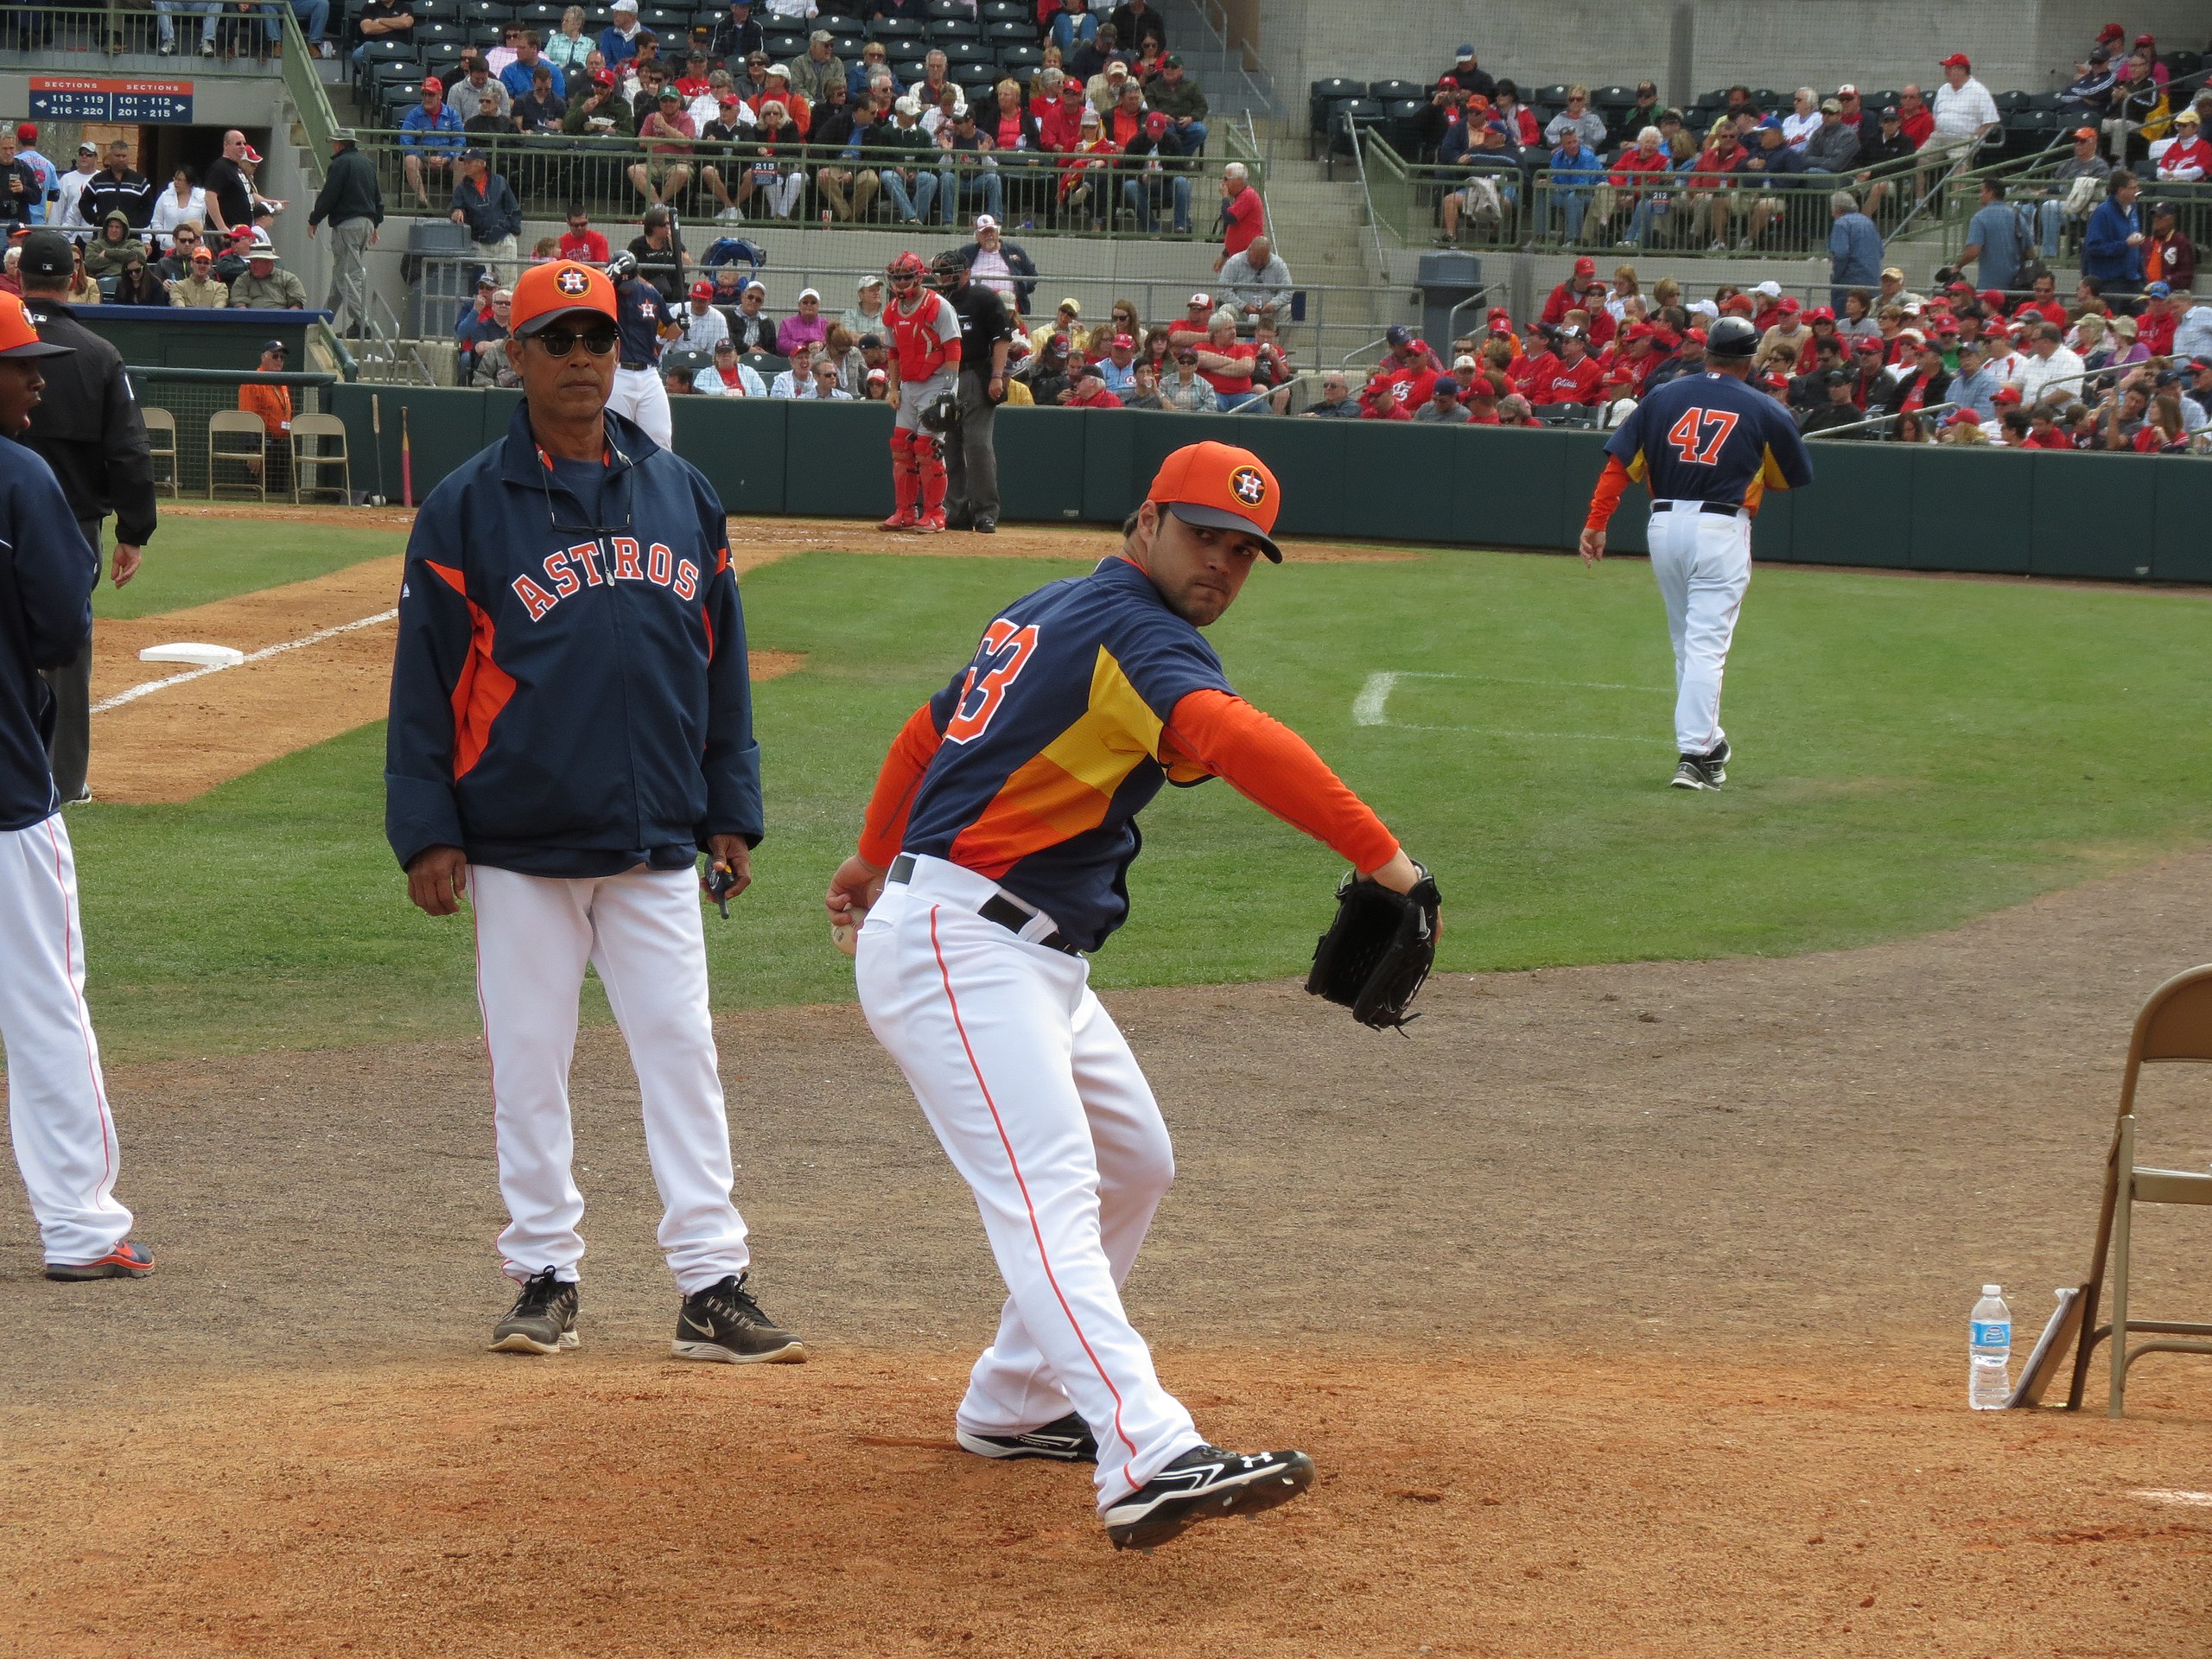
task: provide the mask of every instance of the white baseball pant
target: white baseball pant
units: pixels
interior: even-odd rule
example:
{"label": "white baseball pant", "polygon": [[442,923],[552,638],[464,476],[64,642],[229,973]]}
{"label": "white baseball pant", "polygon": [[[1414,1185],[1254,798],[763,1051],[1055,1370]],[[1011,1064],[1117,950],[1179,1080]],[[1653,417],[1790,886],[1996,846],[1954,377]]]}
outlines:
{"label": "white baseball pant", "polygon": [[133,1216],[112,1197],[120,1152],[85,996],[85,956],[73,850],[59,812],[24,830],[0,832],[0,1042],[5,1049],[10,1124],[15,1154],[49,1265],[96,1262],[129,1236]]}
{"label": "white baseball pant", "polygon": [[618,367],[614,373],[608,408],[636,423],[661,448],[672,449],[672,416],[664,383],[658,371],[652,369],[637,370]]}
{"label": "white baseball pant", "polygon": [[687,1296],[747,1268],[747,1227],[732,1202],[733,1160],[712,1030],[698,880],[691,870],[631,872],[599,879],[552,879],[472,864],[467,884],[475,921],[479,995],[491,1065],[499,1186],[512,1221],[498,1239],[507,1274],[520,1281],[549,1268],[573,1281],[586,1246],[579,1231],[584,1205],[571,1173],[573,1142],[568,1088],[585,965],[596,967],[639,1077],[647,1152],[664,1211],[658,1238],[681,1291]]}
{"label": "white baseball pant", "polygon": [[1751,518],[1701,512],[1694,501],[1655,502],[1648,532],[1650,563],[1665,607],[1676,671],[1675,737],[1678,755],[1706,755],[1725,741],[1719,712],[1726,660],[1751,572]]}
{"label": "white baseball pant", "polygon": [[[856,968],[861,1006],[873,1032],[904,1071],[943,1147],[973,1192],[1008,1294],[994,1341],[976,1363],[956,1421],[971,1433],[1005,1436],[1039,1427],[1075,1409],[1092,1430],[1099,1447],[1095,1481],[1102,1511],[1200,1442],[1189,1413],[1159,1382],[1147,1344],[1128,1322],[1119,1295],[1173,1172],[1172,1147],[1155,1100],[1128,1045],[1088,984],[1088,962],[1027,941],[975,912],[1000,889],[986,879],[943,860],[921,856],[908,883],[888,885],[860,934]],[[1050,933],[1048,918],[1029,931]]]}

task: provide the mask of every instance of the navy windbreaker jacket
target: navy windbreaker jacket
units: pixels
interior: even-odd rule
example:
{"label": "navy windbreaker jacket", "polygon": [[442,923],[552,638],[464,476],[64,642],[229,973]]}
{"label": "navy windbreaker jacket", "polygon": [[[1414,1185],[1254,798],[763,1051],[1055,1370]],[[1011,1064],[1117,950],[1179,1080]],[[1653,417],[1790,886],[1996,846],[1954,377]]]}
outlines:
{"label": "navy windbreaker jacket", "polygon": [[27,446],[0,438],[0,831],[22,830],[41,822],[60,808],[46,751],[55,718],[52,695],[35,671],[73,663],[91,634],[90,598],[100,569],[48,462]]}
{"label": "navy windbreaker jacket", "polygon": [[518,404],[506,437],[449,474],[423,504],[410,537],[400,605],[386,753],[387,836],[402,865],[435,844],[461,846],[472,861],[544,877],[600,877],[645,863],[658,869],[686,867],[713,834],[761,838],[763,817],[741,610],[720,501],[700,472],[611,411],[607,417],[608,468],[597,521],[554,476]]}

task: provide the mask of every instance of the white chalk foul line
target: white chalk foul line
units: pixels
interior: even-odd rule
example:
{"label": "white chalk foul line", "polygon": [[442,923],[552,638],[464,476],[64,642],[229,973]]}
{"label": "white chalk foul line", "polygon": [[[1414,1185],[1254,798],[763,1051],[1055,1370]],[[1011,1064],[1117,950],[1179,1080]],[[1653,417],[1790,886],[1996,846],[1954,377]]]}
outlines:
{"label": "white chalk foul line", "polygon": [[302,638],[276,644],[246,654],[238,664],[205,666],[134,686],[91,706],[90,715],[113,709],[155,692],[289,652],[309,647],[334,637],[392,620],[398,614],[395,608],[351,622],[316,631]]}
{"label": "white chalk foul line", "polygon": [[1463,679],[1474,683],[1555,686],[1573,689],[1657,692],[1657,689],[1619,683],[1468,675],[1427,671],[1379,671],[1369,675],[1353,702],[1351,712],[1355,725],[1403,730],[1464,733],[1498,738],[1569,741],[1593,741],[1642,743],[1643,737],[1611,734],[1518,731],[1465,725],[1433,725],[1391,721],[1388,713],[1389,699],[1399,681],[1411,679]]}
{"label": "white chalk foul line", "polygon": [[2185,1507],[2212,1508],[2212,1492],[2164,1489],[2133,1490],[2129,1496],[2151,1503]]}

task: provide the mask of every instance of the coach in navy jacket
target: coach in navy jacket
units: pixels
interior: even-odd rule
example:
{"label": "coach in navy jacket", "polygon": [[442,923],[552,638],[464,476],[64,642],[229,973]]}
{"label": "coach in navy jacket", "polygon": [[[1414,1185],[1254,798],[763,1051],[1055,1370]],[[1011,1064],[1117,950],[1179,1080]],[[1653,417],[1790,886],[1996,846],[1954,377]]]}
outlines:
{"label": "coach in navy jacket", "polygon": [[92,633],[90,600],[100,569],[53,473],[42,457],[19,442],[0,439],[0,831],[23,830],[54,814],[60,805],[47,754],[55,714],[54,697],[37,671],[73,663]]}
{"label": "coach in navy jacket", "polygon": [[633,868],[685,868],[717,834],[758,843],[764,826],[742,618],[720,502],[701,474],[620,416],[607,412],[606,474],[595,503],[577,499],[534,441],[526,404],[517,407],[506,437],[449,474],[424,501],[410,539],[400,604],[387,750],[387,836],[403,867],[432,846],[459,846],[474,862],[544,877],[601,877]]}

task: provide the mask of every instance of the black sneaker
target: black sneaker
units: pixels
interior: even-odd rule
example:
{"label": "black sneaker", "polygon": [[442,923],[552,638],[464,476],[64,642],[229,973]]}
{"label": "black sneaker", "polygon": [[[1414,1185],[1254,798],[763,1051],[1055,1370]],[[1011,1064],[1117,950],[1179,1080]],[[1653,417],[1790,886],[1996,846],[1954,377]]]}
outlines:
{"label": "black sneaker", "polygon": [[1010,1436],[982,1436],[956,1427],[957,1441],[963,1450],[980,1456],[1003,1460],[1035,1458],[1076,1463],[1096,1463],[1097,1449],[1094,1436],[1078,1414],[1072,1413],[1042,1427]]}
{"label": "black sneaker", "polygon": [[1171,1462],[1144,1485],[1109,1508],[1103,1516],[1115,1548],[1150,1550],[1203,1520],[1233,1514],[1250,1514],[1286,1503],[1308,1489],[1315,1475],[1314,1464],[1297,1450],[1242,1455],[1203,1444]]}
{"label": "black sneaker", "polygon": [[1732,755],[1731,747],[1725,738],[1702,758],[1705,768],[1713,785],[1716,786],[1725,783],[1726,776],[1726,766]]}
{"label": "black sneaker", "polygon": [[729,1363],[803,1363],[808,1355],[796,1334],[774,1325],[745,1287],[745,1274],[726,1279],[683,1300],[671,1351],[678,1358]]}
{"label": "black sneaker", "polygon": [[1720,779],[1714,776],[1704,757],[1684,755],[1678,758],[1678,765],[1671,781],[1671,787],[1692,790],[1707,790],[1720,787]]}
{"label": "black sneaker", "polygon": [[957,531],[972,529],[974,522],[969,513],[963,509],[950,508],[946,512],[945,528],[949,531]]}
{"label": "black sneaker", "polygon": [[580,1345],[575,1325],[579,1298],[576,1282],[559,1281],[551,1268],[528,1278],[509,1313],[495,1326],[492,1351],[548,1355]]}
{"label": "black sneaker", "polygon": [[975,533],[995,534],[996,526],[995,517],[987,514],[977,517],[974,521],[972,527]]}

